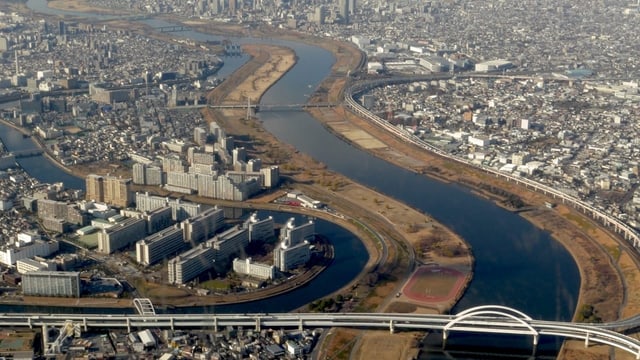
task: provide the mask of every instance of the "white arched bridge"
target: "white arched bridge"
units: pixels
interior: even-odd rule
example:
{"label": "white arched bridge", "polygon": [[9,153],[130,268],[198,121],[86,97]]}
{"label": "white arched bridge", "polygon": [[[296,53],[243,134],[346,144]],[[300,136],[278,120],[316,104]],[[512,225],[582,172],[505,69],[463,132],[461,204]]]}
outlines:
{"label": "white arched bridge", "polygon": [[541,336],[552,336],[584,340],[585,347],[591,344],[603,344],[618,348],[635,355],[636,359],[640,359],[640,341],[609,329],[615,327],[617,323],[605,324],[589,324],[536,320],[519,311],[503,306],[488,305],[475,307],[454,315],[440,315],[385,313],[285,313],[263,314],[184,314],[124,315],[28,314],[1,314],[0,319],[0,327],[32,327],[68,326],[71,321],[74,326],[85,331],[97,328],[119,329],[166,328],[175,329],[200,328],[209,328],[215,331],[229,326],[236,327],[253,328],[257,331],[266,328],[296,328],[341,327],[376,329],[388,329],[391,333],[398,330],[425,331],[438,331],[442,332],[444,346],[451,333],[458,332],[523,335],[532,337],[534,352]]}

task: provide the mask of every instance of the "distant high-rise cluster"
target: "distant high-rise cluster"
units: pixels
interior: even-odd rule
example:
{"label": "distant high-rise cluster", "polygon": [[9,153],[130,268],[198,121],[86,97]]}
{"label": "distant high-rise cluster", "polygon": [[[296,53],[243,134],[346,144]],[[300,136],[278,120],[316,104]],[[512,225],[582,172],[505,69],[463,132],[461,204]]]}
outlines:
{"label": "distant high-rise cluster", "polygon": [[[163,185],[168,191],[190,194],[196,194],[200,196],[227,200],[244,201],[258,192],[263,188],[272,188],[279,183],[279,166],[262,167],[262,159],[248,159],[247,150],[243,147],[235,147],[235,143],[232,137],[226,135],[223,129],[215,123],[211,123],[208,129],[204,127],[196,127],[193,132],[193,142],[175,141],[166,141],[162,144],[170,153],[152,160],[135,154],[131,156],[137,162],[133,167],[133,183],[144,185]],[[214,143],[208,141],[213,139]]]}

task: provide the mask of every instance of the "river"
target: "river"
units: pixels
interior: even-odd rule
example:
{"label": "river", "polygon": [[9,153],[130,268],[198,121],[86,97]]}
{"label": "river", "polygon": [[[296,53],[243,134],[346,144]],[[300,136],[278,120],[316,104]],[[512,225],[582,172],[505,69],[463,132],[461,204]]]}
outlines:
{"label": "river", "polygon": [[[326,164],[328,168],[408,204],[429,214],[464,238],[471,245],[475,259],[474,278],[454,311],[484,304],[498,304],[512,307],[525,312],[534,318],[552,320],[570,320],[576,307],[580,281],[578,269],[570,254],[546,232],[536,228],[521,217],[471,193],[467,188],[454,184],[446,184],[411,172],[375,157],[344,142],[329,132],[305,112],[261,112],[260,116],[266,129],[281,139]],[[262,99],[262,103],[300,103],[306,101],[306,97],[328,74],[334,59],[330,53],[320,48],[290,41],[270,39],[232,39],[238,42],[264,42],[280,44],[293,48],[299,58],[296,66],[271,88]],[[221,40],[220,37],[189,31],[175,34],[197,40]],[[27,5],[38,12],[59,13],[46,8],[46,0],[28,0]],[[225,58],[224,72],[228,73],[246,60],[241,58]],[[169,24],[156,19],[144,21],[153,26],[161,26]]]}

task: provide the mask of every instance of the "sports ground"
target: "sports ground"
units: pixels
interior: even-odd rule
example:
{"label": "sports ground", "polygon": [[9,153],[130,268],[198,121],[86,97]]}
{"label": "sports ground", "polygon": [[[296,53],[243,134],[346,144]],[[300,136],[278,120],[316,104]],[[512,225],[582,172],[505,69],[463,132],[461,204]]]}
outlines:
{"label": "sports ground", "polygon": [[423,303],[437,303],[454,300],[461,291],[464,285],[465,275],[457,270],[435,266],[422,266],[415,270],[411,277],[402,290],[402,293],[411,300]]}

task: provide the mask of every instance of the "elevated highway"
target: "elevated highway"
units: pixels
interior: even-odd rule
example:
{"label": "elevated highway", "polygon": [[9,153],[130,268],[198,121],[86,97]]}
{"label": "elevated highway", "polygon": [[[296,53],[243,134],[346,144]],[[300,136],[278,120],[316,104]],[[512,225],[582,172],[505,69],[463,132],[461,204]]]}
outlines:
{"label": "elevated highway", "polygon": [[488,305],[472,308],[455,315],[398,314],[390,313],[290,313],[264,314],[181,314],[145,315],[87,315],[65,314],[1,314],[0,323],[1,328],[16,327],[41,327],[45,329],[51,326],[69,327],[71,323],[84,331],[99,328],[135,330],[149,328],[179,329],[200,328],[208,328],[217,331],[228,326],[236,327],[253,328],[257,331],[267,328],[296,328],[341,327],[375,329],[386,329],[392,332],[399,330],[437,331],[442,333],[443,346],[452,333],[461,332],[521,335],[531,337],[534,351],[541,337],[551,336],[583,340],[586,347],[592,343],[608,345],[625,351],[640,359],[640,340],[608,329],[602,325],[536,320],[519,311],[502,306]]}

